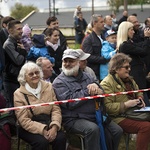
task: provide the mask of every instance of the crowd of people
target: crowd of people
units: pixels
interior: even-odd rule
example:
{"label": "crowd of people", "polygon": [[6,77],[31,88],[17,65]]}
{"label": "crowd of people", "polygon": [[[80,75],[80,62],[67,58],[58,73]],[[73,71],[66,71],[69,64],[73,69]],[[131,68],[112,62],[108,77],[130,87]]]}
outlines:
{"label": "crowd of people", "polygon": [[[7,101],[7,107],[14,107],[44,103],[54,102],[64,100],[94,96],[98,95],[142,89],[146,89],[149,85],[146,77],[150,71],[150,17],[146,18],[145,23],[145,27],[141,28],[137,18],[136,14],[128,15],[127,11],[123,11],[123,17],[117,21],[115,14],[103,16],[99,14],[92,14],[89,26],[83,16],[80,5],[78,6],[74,14],[73,18],[75,30],[75,38],[76,44],[81,44],[81,49],[71,49],[68,45],[65,37],[59,28],[59,20],[54,16],[48,18],[46,22],[47,28],[40,34],[36,34],[32,35],[32,30],[28,24],[23,26],[21,22],[11,17],[3,17],[3,27],[0,33],[0,72],[0,89]],[[102,150],[101,139],[102,130],[97,123],[97,119],[95,114],[96,102],[100,103],[104,101],[104,107],[110,120],[108,124],[108,128],[113,138],[113,143],[112,150],[118,150],[119,145],[123,132],[131,134],[137,134],[136,150],[148,150],[148,145],[150,142],[150,122],[137,120],[126,118],[125,113],[131,108],[138,105],[139,108],[150,106],[149,94],[145,92],[140,92],[131,94],[107,97],[98,99],[94,98],[87,100],[82,100],[73,102],[49,105],[20,109],[15,111],[16,120],[19,125],[19,137],[31,145],[32,149],[36,150],[47,149],[50,142],[53,150],[66,150],[67,139],[65,132],[72,134],[82,134],[84,141],[85,150]],[[37,119],[37,117],[42,116],[44,121],[50,121],[47,123]],[[86,35],[87,26],[90,27],[90,32]]]}

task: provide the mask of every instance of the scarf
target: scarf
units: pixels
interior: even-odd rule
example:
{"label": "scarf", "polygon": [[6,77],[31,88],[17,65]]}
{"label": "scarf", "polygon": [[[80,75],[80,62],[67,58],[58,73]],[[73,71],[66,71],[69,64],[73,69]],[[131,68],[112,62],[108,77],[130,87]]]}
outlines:
{"label": "scarf", "polygon": [[41,86],[41,82],[39,82],[37,88],[35,89],[30,87],[30,86],[27,82],[25,85],[26,90],[31,93],[39,99],[40,98]]}
{"label": "scarf", "polygon": [[54,51],[56,51],[58,47],[58,44],[52,44],[51,42],[47,41],[46,42],[47,45],[52,47]]}

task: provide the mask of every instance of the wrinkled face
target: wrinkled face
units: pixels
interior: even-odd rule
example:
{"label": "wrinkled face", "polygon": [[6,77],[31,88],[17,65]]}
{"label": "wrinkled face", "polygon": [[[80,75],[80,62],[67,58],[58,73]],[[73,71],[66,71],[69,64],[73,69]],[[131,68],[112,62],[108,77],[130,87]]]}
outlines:
{"label": "wrinkled face", "polygon": [[112,26],[112,19],[109,15],[106,19],[106,24],[110,26]]}
{"label": "wrinkled face", "polygon": [[17,24],[11,29],[9,29],[9,34],[11,34],[16,40],[20,40],[22,36],[22,32],[23,34],[22,29],[22,24]]}
{"label": "wrinkled face", "polygon": [[59,24],[58,20],[51,22],[49,26],[47,27],[50,28],[55,28],[59,29]]}
{"label": "wrinkled face", "polygon": [[42,63],[42,70],[44,75],[44,79],[47,79],[52,76],[53,66],[52,64],[49,60],[45,59],[47,60],[43,60]]}
{"label": "wrinkled face", "polygon": [[128,32],[128,36],[131,40],[133,37],[135,32],[134,31],[133,27],[131,27],[132,28],[129,28]]}
{"label": "wrinkled face", "polygon": [[115,34],[113,35],[111,35],[106,38],[106,40],[110,43],[115,44],[117,40],[117,35]]}
{"label": "wrinkled face", "polygon": [[37,69],[33,69],[31,70],[27,70],[25,76],[26,81],[30,86],[30,87],[34,88],[37,87],[38,84],[40,80],[40,71]]}
{"label": "wrinkled face", "polygon": [[129,73],[131,69],[130,68],[130,64],[128,63],[124,63],[121,68],[117,69],[116,72],[120,78],[124,79],[128,77],[129,77]]}
{"label": "wrinkled face", "polygon": [[49,37],[48,41],[49,41],[54,44],[57,44],[59,39],[59,33],[60,35],[59,31],[55,30],[54,30],[53,34],[50,36]]}
{"label": "wrinkled face", "polygon": [[79,61],[76,59],[69,58],[65,58],[62,62],[62,70],[66,76],[76,76],[78,74],[79,66]]}

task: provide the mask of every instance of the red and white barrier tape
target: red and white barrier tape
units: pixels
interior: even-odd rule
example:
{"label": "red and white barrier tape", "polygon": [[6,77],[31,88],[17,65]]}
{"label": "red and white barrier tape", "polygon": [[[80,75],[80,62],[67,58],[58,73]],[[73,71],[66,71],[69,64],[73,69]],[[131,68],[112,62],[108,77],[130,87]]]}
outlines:
{"label": "red and white barrier tape", "polygon": [[31,108],[35,107],[44,106],[56,104],[60,104],[64,103],[73,102],[79,101],[92,99],[106,97],[119,95],[123,95],[133,93],[141,92],[145,92],[150,90],[150,88],[146,89],[144,89],[131,91],[121,92],[116,93],[106,94],[91,96],[80,98],[71,99],[67,100],[57,101],[47,103],[43,103],[31,105],[27,105],[23,106],[15,107],[0,109],[0,113],[8,111],[23,109],[27,108]]}

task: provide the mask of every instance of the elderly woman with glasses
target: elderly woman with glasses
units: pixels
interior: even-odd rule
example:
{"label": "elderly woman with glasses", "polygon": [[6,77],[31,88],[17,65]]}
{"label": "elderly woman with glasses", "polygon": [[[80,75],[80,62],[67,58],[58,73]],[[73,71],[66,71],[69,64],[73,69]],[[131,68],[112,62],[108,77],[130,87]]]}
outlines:
{"label": "elderly woman with glasses", "polygon": [[[19,109],[15,111],[16,117],[19,124],[19,137],[31,145],[32,149],[37,150],[44,150],[48,149],[49,143],[52,145],[52,149],[55,150],[65,150],[66,144],[66,139],[64,133],[60,130],[61,128],[61,122],[62,120],[61,111],[58,105],[46,105],[44,106],[40,106],[36,107]],[[20,82],[20,88],[17,89],[14,93],[14,106],[18,107],[19,106],[31,105],[43,103],[47,103],[55,101],[57,101],[54,91],[51,84],[42,80],[43,76],[43,74],[39,66],[32,62],[27,62],[21,69],[18,78],[19,84]],[[39,118],[39,116],[42,116],[42,120],[45,120],[42,122]],[[46,120],[50,120],[48,124],[46,124]],[[36,120],[35,118],[36,115]],[[46,118],[44,117],[47,116]]]}
{"label": "elderly woman with glasses", "polygon": [[[124,95],[119,95],[107,97],[106,96],[104,102],[105,104],[107,113],[110,115],[113,120],[114,121],[121,126],[124,131],[128,133],[137,134],[136,146],[136,150],[148,150],[148,145],[150,142],[150,122],[146,121],[140,121],[132,119],[127,118],[126,116],[126,112],[131,108],[135,106],[139,107],[140,108],[145,107],[145,104],[143,100],[143,96],[141,92],[137,93],[132,93]],[[121,53],[119,53],[114,56],[111,59],[109,63],[109,74],[102,80],[101,85],[104,90],[106,94],[121,92],[131,91],[134,90],[138,90],[138,87],[134,80],[130,77],[129,73],[131,69],[130,70],[130,65],[131,59],[128,55]]]}

